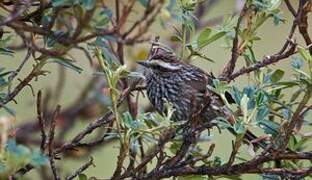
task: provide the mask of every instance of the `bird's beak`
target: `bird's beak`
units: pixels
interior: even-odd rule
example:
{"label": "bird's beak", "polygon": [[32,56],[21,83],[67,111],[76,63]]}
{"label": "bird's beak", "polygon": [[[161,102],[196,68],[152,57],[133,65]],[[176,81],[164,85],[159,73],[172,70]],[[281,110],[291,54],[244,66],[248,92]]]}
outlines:
{"label": "bird's beak", "polygon": [[137,62],[137,63],[145,67],[150,67],[150,62],[146,61],[141,61]]}

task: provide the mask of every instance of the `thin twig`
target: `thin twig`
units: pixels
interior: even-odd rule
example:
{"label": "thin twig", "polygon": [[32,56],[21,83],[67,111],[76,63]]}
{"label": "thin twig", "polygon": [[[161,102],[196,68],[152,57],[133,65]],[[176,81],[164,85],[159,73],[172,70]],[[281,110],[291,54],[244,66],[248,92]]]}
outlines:
{"label": "thin twig", "polygon": [[85,163],[81,166],[71,175],[67,177],[66,176],[66,180],[71,180],[78,176],[84,171],[90,167],[91,165],[95,166],[93,162],[93,157],[90,157],[89,161]]}
{"label": "thin twig", "polygon": [[[103,125],[108,124],[113,121],[113,115],[111,111],[109,112],[108,112],[103,116],[99,118],[95,121],[88,124],[86,128],[79,132],[70,142],[65,144],[61,147],[57,149],[56,148],[56,153],[59,153],[68,150],[72,149],[78,145],[82,139],[84,139],[85,136],[91,133],[96,129],[102,126]],[[123,91],[121,96],[118,101],[118,106],[125,100],[127,95],[130,93],[131,93],[131,89],[141,82],[141,79],[132,83],[128,88]]]}
{"label": "thin twig", "polygon": [[275,55],[265,57],[262,61],[252,65],[253,66],[248,67],[244,67],[234,73],[228,77],[227,81],[229,81],[233,80],[239,76],[243,75],[244,74],[249,73],[253,71],[257,70],[268,65],[275,63],[279,61],[287,58],[296,53],[296,46],[297,45],[293,44],[291,46],[285,53],[281,54],[273,54]]}
{"label": "thin twig", "polygon": [[292,14],[295,18],[296,17],[296,13],[297,14],[295,10],[291,4],[289,0],[285,0],[286,5],[288,9]]}
{"label": "thin twig", "polygon": [[5,25],[11,22],[16,20],[19,16],[23,14],[31,4],[31,1],[29,0],[24,0],[24,1],[22,4],[20,1],[16,1],[13,12],[8,16],[0,22],[0,27]]}
{"label": "thin twig", "polygon": [[[168,169],[156,171],[152,174],[138,178],[136,179],[149,179],[152,177],[157,179],[180,176],[191,175],[207,175],[212,176],[229,175],[247,173],[256,173],[258,174],[262,172],[257,168],[259,165],[269,161],[278,160],[304,159],[311,160],[312,158],[312,152],[308,152],[304,153],[280,153],[273,156],[270,154],[257,157],[251,160],[230,166],[224,165],[217,167],[212,167],[204,165],[190,168],[187,166],[182,167],[168,170]],[[311,171],[308,169],[303,171],[299,170],[303,175],[307,171]],[[272,174],[281,174],[281,171]],[[294,173],[288,172],[292,175]]]}
{"label": "thin twig", "polygon": [[41,142],[40,149],[43,154],[45,150],[46,136],[47,138],[45,131],[45,124],[42,113],[42,100],[41,102],[42,93],[40,89],[37,94],[37,115],[38,123],[40,128],[41,134]]}
{"label": "thin twig", "polygon": [[54,159],[55,159],[54,147],[54,139],[55,129],[57,118],[60,112],[60,105],[57,105],[57,106],[53,114],[53,116],[51,120],[50,129],[48,136],[48,153],[50,164],[55,180],[60,180],[60,178],[57,172]]}
{"label": "thin twig", "polygon": [[241,22],[246,13],[247,9],[247,5],[245,4],[242,9],[239,16],[237,23],[235,27],[235,36],[233,40],[232,48],[231,53],[231,58],[229,62],[228,62],[224,68],[222,74],[219,76],[224,77],[230,77],[233,72],[235,68],[236,63],[239,56],[238,47],[239,40],[238,39],[240,27]]}
{"label": "thin twig", "polygon": [[244,136],[245,135],[236,135],[236,138],[234,143],[232,143],[232,151],[229,159],[227,165],[230,166],[234,163],[236,156],[242,143]]}
{"label": "thin twig", "polygon": [[[307,46],[309,46],[312,44],[312,42],[311,38],[309,34],[308,27],[309,27],[308,22],[308,13],[311,12],[312,6],[312,1],[310,0],[309,1],[305,0],[300,0],[299,4],[299,8],[296,19],[297,19],[298,23],[298,25],[299,31],[305,41]],[[309,51],[312,56],[312,47],[310,47],[309,50]]]}
{"label": "thin twig", "polygon": [[[28,61],[32,52],[30,48],[28,48],[26,55],[19,66],[18,67],[14,72],[13,70],[13,73],[9,76],[8,80],[9,78],[9,81],[13,81],[14,79],[22,69],[27,61]],[[9,89],[8,87],[9,91],[7,92],[10,94],[11,85],[10,87],[9,85]]]}
{"label": "thin twig", "polygon": [[183,161],[180,163],[176,165],[175,164],[175,168],[177,168],[185,166],[189,164],[190,165],[194,164],[199,161],[206,160],[211,156],[215,148],[215,144],[211,144],[207,153],[202,156],[196,157]]}
{"label": "thin twig", "polygon": [[10,94],[8,94],[4,101],[0,103],[0,108],[4,105],[13,100],[14,100],[15,96],[18,95],[18,94],[23,88],[29,84],[33,78],[38,77],[40,75],[44,75],[44,73],[45,72],[41,71],[41,67],[43,66],[44,62],[40,62],[34,66],[32,71],[18,84]]}

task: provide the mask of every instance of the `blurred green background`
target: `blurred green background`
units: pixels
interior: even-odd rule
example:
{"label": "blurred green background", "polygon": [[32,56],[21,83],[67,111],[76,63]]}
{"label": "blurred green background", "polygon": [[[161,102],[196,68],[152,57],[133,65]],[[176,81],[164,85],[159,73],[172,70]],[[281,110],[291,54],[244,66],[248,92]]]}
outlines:
{"label": "blurred green background", "polygon": [[[286,19],[285,23],[275,26],[272,21],[266,22],[259,30],[258,36],[262,38],[261,41],[257,41],[255,45],[255,51],[257,59],[261,59],[266,55],[270,55],[278,51],[284,43],[289,32],[293,18],[283,3],[282,7],[283,11],[283,17]],[[65,107],[75,101],[81,90],[94,75],[94,71],[85,57],[81,52],[71,52],[72,56],[77,60],[77,65],[83,68],[83,72],[79,74],[71,70],[66,69],[64,89],[61,97],[58,103],[63,107]],[[96,167],[91,167],[85,172],[89,176],[94,176],[100,178],[109,178],[112,174],[116,163],[118,148],[118,143],[111,143],[95,150],[92,154]],[[208,72],[212,72],[215,74],[219,74],[225,64],[230,58],[230,49],[223,48],[224,41],[221,39],[206,47],[204,52],[207,56],[215,61],[215,63],[210,63],[200,59],[193,60],[192,63],[200,67]],[[12,103],[8,104],[16,111],[16,119],[15,124],[16,128],[20,124],[32,119],[36,116],[35,98],[32,94],[30,88],[25,88],[16,98],[18,104]],[[222,160],[227,160],[231,151],[231,141],[235,138],[224,130],[221,135],[216,131],[212,131],[213,136],[212,141],[216,143],[216,148],[213,155],[221,156]],[[60,74],[58,65],[54,64],[50,64],[44,68],[52,73],[42,77],[31,83],[35,91],[40,89],[45,90],[55,88],[57,80]],[[237,3],[235,0],[220,0],[205,16],[206,20],[223,15],[230,14],[235,10]],[[134,47],[130,46],[126,47],[126,61],[130,68],[134,63],[140,55],[138,54],[148,50],[149,44],[145,43]],[[20,52],[11,57],[0,55],[1,59],[1,66],[5,66],[7,70],[14,70],[24,57],[25,52]],[[160,35],[162,42],[166,44],[175,30],[172,28],[163,29],[156,20],[149,33],[152,36]],[[62,168],[63,172],[68,173],[79,167],[81,163],[86,161],[88,157],[76,159],[66,159],[65,165]],[[274,68],[283,68],[286,72],[285,78],[291,78],[290,63],[290,59],[284,61],[272,66]],[[87,121],[78,121],[75,127],[68,135],[68,139],[72,137],[77,131],[86,125]],[[238,78],[234,83],[239,86],[246,85],[248,82],[245,76],[244,78]],[[23,77],[28,74],[32,63],[28,63],[27,65],[19,75],[19,77]],[[36,170],[32,170],[26,177],[33,179],[37,179],[37,174]],[[261,179],[260,176],[251,175],[249,176],[244,176],[244,179]],[[300,44],[305,45],[299,35],[295,34],[296,41]],[[136,8],[138,13],[143,9],[138,3]],[[1,109],[0,116],[7,116],[9,115]],[[244,65],[243,59],[240,59],[238,67]],[[135,20],[137,14],[133,14],[129,19]],[[244,152],[240,156],[249,157],[248,153]],[[142,99],[141,104],[147,104],[146,99]],[[203,144],[203,148],[207,148],[209,144]],[[245,151],[248,148],[244,147]]]}

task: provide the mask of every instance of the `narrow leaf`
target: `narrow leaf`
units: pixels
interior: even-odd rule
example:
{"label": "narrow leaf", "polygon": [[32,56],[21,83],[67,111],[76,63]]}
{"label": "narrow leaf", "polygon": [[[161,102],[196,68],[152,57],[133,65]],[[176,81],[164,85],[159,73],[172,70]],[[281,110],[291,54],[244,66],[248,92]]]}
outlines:
{"label": "narrow leaf", "polygon": [[198,47],[201,48],[205,46],[205,42],[208,41],[210,35],[212,31],[212,30],[211,28],[207,28],[201,32],[197,40]]}
{"label": "narrow leaf", "polygon": [[284,75],[284,71],[279,69],[278,69],[275,71],[274,72],[271,77],[273,83],[280,81]]}

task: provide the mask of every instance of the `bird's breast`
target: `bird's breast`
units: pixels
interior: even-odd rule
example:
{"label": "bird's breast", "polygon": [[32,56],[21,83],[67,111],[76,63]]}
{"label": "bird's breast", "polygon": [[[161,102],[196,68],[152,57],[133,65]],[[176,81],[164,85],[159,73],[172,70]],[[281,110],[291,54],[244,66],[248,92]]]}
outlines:
{"label": "bird's breast", "polygon": [[172,104],[174,109],[173,120],[187,120],[187,119],[189,115],[190,99],[184,94],[186,94],[183,83],[181,83],[181,79],[178,78],[180,77],[168,77],[164,78],[155,76],[150,76],[152,77],[147,78],[147,94],[149,99],[151,103],[159,113],[163,113],[166,111],[164,103],[165,104],[166,102]]}

